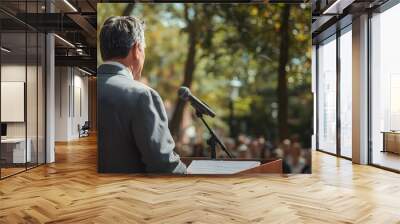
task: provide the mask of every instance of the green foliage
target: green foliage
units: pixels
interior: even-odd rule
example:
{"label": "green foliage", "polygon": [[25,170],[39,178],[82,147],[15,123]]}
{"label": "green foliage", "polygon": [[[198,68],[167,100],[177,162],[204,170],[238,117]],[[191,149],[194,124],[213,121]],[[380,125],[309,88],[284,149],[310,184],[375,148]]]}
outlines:
{"label": "green foliage", "polygon": [[[196,27],[199,37],[197,45],[196,66],[192,90],[197,95],[209,104],[220,115],[212,124],[228,131],[229,106],[231,89],[229,81],[237,76],[242,83],[239,97],[234,103],[235,117],[240,123],[241,131],[254,135],[262,134],[275,140],[277,136],[277,75],[280,37],[278,33],[281,26],[280,15],[283,5],[279,4],[188,4],[190,10],[188,16],[197,16]],[[144,19],[146,23],[146,60],[143,76],[147,77],[151,86],[159,91],[164,100],[175,102],[177,98],[176,92],[182,82],[184,74],[184,66],[188,48],[186,26],[184,15],[184,7],[182,3],[172,4],[136,4],[131,14]],[[289,98],[289,131],[293,134],[299,134],[304,144],[309,146],[312,130],[312,116],[313,101],[311,91],[311,38],[310,34],[311,12],[308,4],[293,4],[290,16],[290,36],[289,63],[286,68],[288,78]],[[121,15],[127,4],[98,4],[98,31],[106,18],[112,15]]]}

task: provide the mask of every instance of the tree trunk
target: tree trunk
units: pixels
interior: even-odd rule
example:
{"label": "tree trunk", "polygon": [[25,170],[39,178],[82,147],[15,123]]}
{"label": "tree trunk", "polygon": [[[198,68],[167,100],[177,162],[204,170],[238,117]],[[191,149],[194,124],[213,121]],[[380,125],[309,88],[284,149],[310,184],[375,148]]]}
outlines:
{"label": "tree trunk", "polygon": [[134,9],[135,5],[135,3],[129,3],[124,10],[122,15],[125,16],[130,16]]}
{"label": "tree trunk", "polygon": [[[188,41],[189,46],[184,70],[184,79],[182,85],[190,88],[193,80],[193,75],[196,65],[195,66],[196,46],[197,40],[195,22],[188,17],[188,7],[189,6],[185,5],[185,18],[188,25],[187,30],[189,36]],[[170,130],[172,135],[179,141],[180,135],[180,128],[183,116],[184,109],[186,104],[186,102],[178,98],[172,118],[170,124]]]}
{"label": "tree trunk", "polygon": [[281,13],[281,24],[280,34],[281,38],[280,49],[279,61],[278,74],[278,86],[277,90],[278,100],[278,117],[279,135],[280,141],[288,137],[288,97],[287,76],[286,67],[288,63],[289,55],[290,40],[289,35],[289,24],[290,8],[290,4],[286,4],[283,9]]}

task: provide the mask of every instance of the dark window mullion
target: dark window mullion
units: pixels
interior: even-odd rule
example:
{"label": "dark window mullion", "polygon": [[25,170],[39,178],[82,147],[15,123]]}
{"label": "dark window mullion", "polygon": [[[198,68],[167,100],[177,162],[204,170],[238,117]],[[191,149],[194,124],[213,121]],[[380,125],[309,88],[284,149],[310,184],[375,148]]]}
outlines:
{"label": "dark window mullion", "polygon": [[[2,76],[1,71],[2,65],[1,61],[2,63],[2,53],[0,50],[0,124],[2,124],[1,119],[1,108],[2,110],[1,105],[1,82]],[[2,172],[1,174],[2,167],[1,156],[2,148],[0,143],[0,179],[2,179]],[[2,28],[2,24],[0,21],[0,48],[2,45],[2,31],[1,33]],[[1,137],[1,133],[0,135]]]}
{"label": "dark window mullion", "polygon": [[[47,118],[47,82],[48,78],[47,65],[47,49],[48,37],[49,35],[46,30],[44,33],[44,53],[43,57],[44,61],[44,67],[42,70],[42,81],[44,81],[44,101],[43,99],[44,105],[44,118],[42,117],[44,120],[44,137],[43,135],[44,141],[44,164],[48,163],[47,162],[47,144],[48,146],[47,137],[47,123],[48,125]],[[51,4],[47,1],[44,1],[45,9],[45,13],[48,13],[48,5]],[[43,79],[43,75],[44,73],[44,77]]]}
{"label": "dark window mullion", "polygon": [[340,115],[341,110],[340,106],[341,100],[341,91],[340,87],[341,81],[341,74],[340,53],[340,42],[341,32],[338,26],[336,34],[336,98],[336,148],[336,154],[341,157],[341,113]]}
{"label": "dark window mullion", "polygon": [[372,52],[372,38],[371,27],[372,13],[370,10],[368,13],[368,22],[367,28],[368,26],[367,35],[367,44],[368,48],[367,59],[367,67],[368,65],[367,74],[367,81],[368,85],[367,94],[367,109],[368,107],[367,114],[368,112],[367,117],[368,121],[367,128],[368,135],[367,139],[368,143],[367,147],[368,149],[368,154],[367,156],[368,160],[368,164],[373,164],[373,160],[372,131],[372,96],[371,98],[372,90],[371,82],[372,76],[371,77],[372,73],[371,74],[372,68],[371,60]]}
{"label": "dark window mullion", "polygon": [[[39,164],[39,68],[39,32],[36,32],[36,55],[37,59],[36,64],[36,166],[40,165]],[[36,3],[36,11],[38,15],[39,13],[39,0],[37,0]]]}
{"label": "dark window mullion", "polygon": [[[25,109],[24,107],[25,133],[25,170],[27,170],[27,157],[28,159],[27,152],[28,147],[27,134],[27,123],[28,125],[27,116],[27,85],[28,77],[27,79],[28,67],[28,27],[26,23],[25,28],[25,89],[24,87],[25,93],[24,92],[25,97],[24,104]],[[27,0],[25,2],[25,21],[27,21]]]}
{"label": "dark window mullion", "polygon": [[316,94],[316,108],[315,106],[316,114],[316,149],[319,149],[319,100],[319,61],[319,44],[317,44],[315,49],[316,53],[316,69],[315,67],[316,73],[315,77],[316,85],[316,90],[315,88]]}

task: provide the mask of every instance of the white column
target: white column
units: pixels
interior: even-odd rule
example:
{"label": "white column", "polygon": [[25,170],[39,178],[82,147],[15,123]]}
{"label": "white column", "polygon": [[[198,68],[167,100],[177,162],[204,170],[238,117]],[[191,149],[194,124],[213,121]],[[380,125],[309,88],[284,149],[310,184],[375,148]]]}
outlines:
{"label": "white column", "polygon": [[55,68],[56,77],[55,78],[55,130],[55,141],[67,141],[71,140],[69,135],[70,131],[71,115],[71,109],[70,105],[71,99],[71,67],[62,67],[60,66]]}
{"label": "white column", "polygon": [[[46,163],[51,163],[55,161],[55,147],[54,143],[55,127],[55,45],[54,34],[50,33],[46,35]],[[50,1],[46,1],[46,12],[54,12],[54,6]]]}
{"label": "white column", "polygon": [[46,59],[47,63],[46,72],[47,75],[46,80],[46,101],[47,105],[46,112],[47,117],[46,118],[46,142],[47,146],[46,151],[46,163],[51,163],[55,161],[55,147],[54,143],[55,123],[55,69],[54,71],[55,65],[55,57],[54,50],[55,46],[54,41],[54,34],[47,34],[46,39],[47,50],[46,55]]}
{"label": "white column", "polygon": [[352,84],[352,93],[353,97],[352,104],[352,159],[354,163],[363,164],[368,164],[368,15],[362,15],[354,19],[353,18],[352,31],[352,53],[352,70],[353,75]]}

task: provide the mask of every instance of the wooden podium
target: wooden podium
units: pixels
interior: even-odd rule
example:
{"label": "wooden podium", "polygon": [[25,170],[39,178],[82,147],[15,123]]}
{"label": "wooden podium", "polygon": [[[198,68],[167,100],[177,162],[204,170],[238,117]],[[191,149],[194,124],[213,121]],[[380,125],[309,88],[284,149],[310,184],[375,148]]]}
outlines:
{"label": "wooden podium", "polygon": [[[254,159],[233,159],[227,158],[225,159],[218,159],[216,160],[229,161],[260,161],[262,165],[253,168],[236,173],[232,174],[215,174],[216,175],[221,176],[219,175],[225,176],[243,174],[282,174],[283,172],[282,163],[282,159],[268,159],[264,160]],[[181,160],[187,166],[189,166],[193,160],[210,160],[210,158],[204,157],[182,157]],[[214,174],[188,174],[191,175],[202,175],[213,176]]]}

